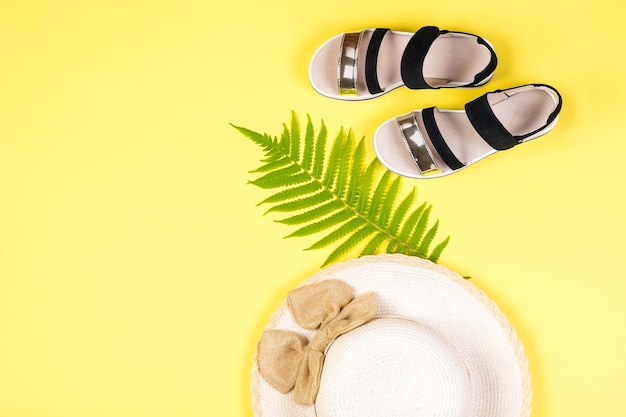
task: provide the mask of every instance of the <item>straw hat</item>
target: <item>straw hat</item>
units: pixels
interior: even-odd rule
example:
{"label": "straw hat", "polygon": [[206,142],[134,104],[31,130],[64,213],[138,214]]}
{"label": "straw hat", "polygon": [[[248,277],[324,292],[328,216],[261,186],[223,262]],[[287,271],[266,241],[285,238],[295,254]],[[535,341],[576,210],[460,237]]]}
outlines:
{"label": "straw hat", "polygon": [[290,292],[270,319],[259,342],[252,372],[252,396],[255,417],[529,417],[531,408],[530,378],[526,357],[514,330],[494,303],[471,283],[445,268],[426,260],[402,255],[376,255],[343,262],[321,271]]}

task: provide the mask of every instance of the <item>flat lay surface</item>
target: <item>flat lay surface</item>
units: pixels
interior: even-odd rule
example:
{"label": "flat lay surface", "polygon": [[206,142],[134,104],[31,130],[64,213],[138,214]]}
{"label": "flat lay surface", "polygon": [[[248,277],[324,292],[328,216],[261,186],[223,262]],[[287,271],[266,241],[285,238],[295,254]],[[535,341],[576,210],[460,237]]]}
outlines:
{"label": "flat lay surface", "polygon": [[[626,41],[625,4],[615,0],[577,2],[531,0],[520,5],[503,2],[336,2],[294,3],[281,0],[213,2],[195,0],[65,1],[0,0],[0,391],[0,417],[191,416],[252,417],[250,386],[253,355],[263,327],[288,292],[318,271],[333,247],[306,251],[316,236],[284,238],[296,229],[275,221],[281,217],[259,204],[271,193],[249,184],[263,154],[260,148],[233,128],[231,124],[279,137],[295,110],[304,126],[307,113],[316,127],[324,120],[331,143],[342,126],[364,141],[367,160],[374,159],[373,136],[379,125],[392,118],[422,108],[458,109],[484,93],[531,83],[550,84],[562,94],[564,107],[553,131],[524,145],[495,154],[452,175],[428,180],[403,179],[401,194],[417,188],[416,207],[424,201],[432,204],[431,221],[439,220],[437,239],[451,238],[438,263],[466,277],[493,300],[515,328],[528,356],[533,390],[532,417],[626,414],[623,392],[626,381],[626,286],[622,261],[626,231],[623,159],[626,149],[623,126],[626,61],[621,52]],[[312,89],[308,76],[309,61],[319,46],[342,32],[381,27],[411,33],[426,25],[483,36],[493,45],[499,60],[492,81],[472,89],[412,90],[402,87],[373,100],[350,102],[326,98]]]}

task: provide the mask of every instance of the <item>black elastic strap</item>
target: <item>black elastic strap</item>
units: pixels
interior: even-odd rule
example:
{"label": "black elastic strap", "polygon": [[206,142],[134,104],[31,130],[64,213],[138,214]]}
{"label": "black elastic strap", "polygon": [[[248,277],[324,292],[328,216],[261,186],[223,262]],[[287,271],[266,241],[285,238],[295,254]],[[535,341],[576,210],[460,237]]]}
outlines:
{"label": "black elastic strap", "polygon": [[496,117],[487,99],[487,93],[470,102],[465,105],[465,110],[471,124],[481,137],[493,148],[497,150],[505,150],[511,148],[519,143],[519,140],[510,133],[506,129]]}
{"label": "black elastic strap", "polygon": [[435,149],[445,164],[453,170],[457,170],[465,166],[454,154],[449,147],[443,137],[436,123],[434,112],[435,107],[431,107],[422,110],[422,117],[426,131]]}
{"label": "black elastic strap", "polygon": [[377,68],[378,54],[384,35],[391,29],[383,28],[375,29],[373,33],[367,48],[365,62],[365,74],[366,84],[370,94],[378,94],[383,92],[383,90],[380,86],[378,81]]}
{"label": "black elastic strap", "polygon": [[418,30],[409,41],[406,47],[401,60],[401,76],[404,83],[408,88],[415,89],[431,89],[434,88],[427,84],[423,76],[423,65],[425,57],[432,44],[442,32],[436,26],[425,26]]}

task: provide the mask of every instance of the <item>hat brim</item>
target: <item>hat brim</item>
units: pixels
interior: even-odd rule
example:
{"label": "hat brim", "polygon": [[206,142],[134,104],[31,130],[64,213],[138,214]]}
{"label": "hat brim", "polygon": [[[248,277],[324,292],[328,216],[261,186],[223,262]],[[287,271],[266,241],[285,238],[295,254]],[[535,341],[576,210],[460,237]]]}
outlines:
{"label": "hat brim", "polygon": [[[309,285],[330,279],[337,279],[345,282],[354,288],[355,296],[369,292],[376,293],[378,300],[378,316],[404,319],[431,329],[448,342],[459,354],[466,368],[470,386],[468,407],[464,416],[475,417],[529,417],[531,409],[531,391],[528,364],[523,348],[514,330],[504,315],[492,301],[469,281],[442,266],[423,259],[395,254],[384,254],[359,258],[336,264],[305,280],[301,285]],[[255,355],[251,386],[254,417],[320,417],[316,410],[316,405],[301,405],[294,402],[291,393],[282,394],[267,383],[259,373]],[[280,329],[294,331],[308,338],[314,333],[297,325],[284,300],[271,317],[265,329]],[[391,374],[385,382],[391,386],[396,382]]]}

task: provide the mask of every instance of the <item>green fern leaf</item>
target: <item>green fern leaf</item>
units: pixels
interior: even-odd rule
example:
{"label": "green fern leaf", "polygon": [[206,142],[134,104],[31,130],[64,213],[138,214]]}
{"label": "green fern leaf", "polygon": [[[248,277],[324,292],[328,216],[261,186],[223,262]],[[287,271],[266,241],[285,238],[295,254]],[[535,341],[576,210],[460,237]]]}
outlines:
{"label": "green fern leaf", "polygon": [[283,155],[290,156],[291,146],[291,137],[288,126],[285,124],[283,124],[283,131],[281,135],[280,139],[278,143],[279,146],[278,149]]}
{"label": "green fern leaf", "polygon": [[329,188],[334,189],[337,171],[338,171],[341,162],[341,158],[342,150],[346,140],[346,136],[344,130],[342,128],[336,138],[331,149],[331,152],[328,159],[328,163],[325,174],[323,180],[323,184]]}
{"label": "green fern leaf", "polygon": [[383,175],[375,190],[372,198],[369,204],[369,208],[366,212],[366,216],[373,222],[377,222],[379,217],[380,211],[383,206],[387,188],[391,177],[391,171],[386,171]]}
{"label": "green fern leaf", "polygon": [[266,213],[275,212],[288,213],[288,216],[275,221],[283,224],[300,226],[287,237],[321,236],[305,250],[319,249],[334,246],[323,265],[329,264],[347,255],[358,248],[361,256],[377,253],[383,248],[388,252],[395,252],[424,257],[436,262],[448,244],[449,236],[430,251],[439,228],[439,221],[429,228],[431,206],[424,203],[413,209],[416,193],[414,188],[396,204],[402,188],[401,178],[386,170],[381,174],[382,166],[374,159],[366,164],[364,139],[355,142],[353,130],[340,128],[332,144],[328,144],[328,130],[323,120],[317,135],[309,115],[303,132],[296,114],[292,111],[292,117],[289,123],[284,124],[279,138],[233,125],[243,136],[260,146],[264,153],[261,166],[250,172],[262,175],[248,182],[263,189],[271,189],[275,192],[260,203],[270,205]]}
{"label": "green fern leaf", "polygon": [[401,180],[398,176],[393,182],[387,191],[385,197],[386,200],[384,205],[382,207],[380,215],[379,222],[384,228],[388,228],[388,223],[392,209],[399,192]]}
{"label": "green fern leaf", "polygon": [[346,222],[332,232],[316,242],[305,250],[310,250],[323,248],[347,236],[357,228],[362,227],[364,223],[363,218],[355,217],[350,220]]}
{"label": "green fern leaf", "polygon": [[328,190],[324,190],[317,194],[307,196],[303,198],[291,201],[276,205],[270,208],[266,213],[275,212],[291,212],[306,209],[319,204],[332,198],[333,198],[332,194],[327,191]]}
{"label": "green fern leaf", "polygon": [[439,226],[438,220],[429,230],[424,237],[421,242],[419,248],[418,246],[417,253],[421,256],[427,256],[428,251],[432,242],[433,241]]}
{"label": "green fern leaf", "polygon": [[366,213],[368,210],[370,202],[370,194],[372,186],[375,180],[375,176],[378,166],[377,160],[373,160],[369,165],[364,175],[363,174],[362,187],[361,185],[357,204],[357,208],[358,212]]}
{"label": "green fern leaf", "polygon": [[405,198],[400,204],[395,211],[389,225],[389,229],[392,234],[395,235],[397,234],[400,227],[401,223],[409,209],[415,198],[415,189],[413,189]]}
{"label": "green fern leaf", "polygon": [[350,206],[354,206],[360,194],[360,184],[363,179],[361,178],[365,161],[365,148],[364,141],[362,138],[357,146],[352,159],[352,175],[349,181],[349,187],[347,193],[346,200]]}
{"label": "green fern leaf", "polygon": [[277,222],[290,225],[297,225],[306,223],[311,222],[328,215],[338,210],[345,208],[345,204],[338,200],[333,200],[331,201],[317,206],[309,210],[281,220],[277,220]]}
{"label": "green fern leaf", "polygon": [[423,202],[420,206],[411,213],[402,226],[398,237],[398,241],[409,242],[417,223],[426,207],[426,202]]}
{"label": "green fern leaf", "polygon": [[265,164],[254,170],[251,170],[250,173],[258,173],[271,172],[278,169],[282,168],[291,164],[291,159],[282,157],[278,159],[267,161]]}
{"label": "green fern leaf", "polygon": [[345,138],[344,144],[341,157],[341,163],[338,170],[337,182],[335,188],[339,198],[344,200],[344,198],[350,177],[350,173],[352,172],[353,164],[352,155],[354,147],[354,139],[352,131],[349,131]]}
{"label": "green fern leaf", "polygon": [[[302,167],[305,171],[309,171],[311,168],[313,160],[315,140],[314,139],[314,129],[312,121],[309,115],[307,115],[307,123],[305,132],[304,143],[304,148],[302,156]],[[292,112],[292,117],[294,116]]]}
{"label": "green fern leaf", "polygon": [[398,241],[389,241],[385,250],[386,253],[397,253],[398,251],[399,245]]}
{"label": "green fern leaf", "polygon": [[346,221],[352,217],[352,213],[349,209],[346,209],[336,212],[329,216],[317,222],[312,223],[300,228],[291,234],[286,237],[302,236],[306,236],[318,233],[322,231],[333,227],[340,223]]}
{"label": "green fern leaf", "polygon": [[262,201],[259,205],[270,203],[274,203],[286,201],[294,199],[299,199],[310,194],[319,192],[323,189],[320,183],[314,182],[310,182],[302,185],[291,188],[285,189],[269,197]]}
{"label": "green fern leaf", "polygon": [[313,158],[313,165],[311,170],[313,178],[321,178],[324,169],[325,163],[327,136],[328,134],[327,129],[323,121],[316,141],[314,153]]}
{"label": "green fern leaf", "polygon": [[301,142],[300,135],[300,125],[298,120],[294,112],[292,112],[291,126],[290,139],[291,137],[290,148],[290,155],[293,160],[298,161],[300,158],[300,146]]}
{"label": "green fern leaf", "polygon": [[436,246],[428,257],[428,259],[432,261],[433,262],[437,263],[443,251],[447,246],[449,242],[450,238],[449,236],[441,242]]}
{"label": "green fern leaf", "polygon": [[246,128],[237,126],[232,124],[231,125],[243,135],[250,139],[254,142],[260,146],[267,152],[271,152],[272,148],[274,148],[275,144],[273,139],[269,135],[265,134],[261,134]]}
{"label": "green fern leaf", "polygon": [[365,226],[355,232],[335,249],[328,257],[325,262],[322,266],[325,266],[335,261],[355,247],[362,241],[372,234],[376,232],[376,230],[366,224]]}
{"label": "green fern leaf", "polygon": [[376,253],[378,249],[388,238],[386,234],[381,232],[374,236],[367,244],[361,252],[359,256],[371,255]]}
{"label": "green fern leaf", "polygon": [[409,246],[413,247],[418,246],[426,230],[428,223],[432,206],[427,206],[423,211],[420,216],[418,221],[409,239]]}
{"label": "green fern leaf", "polygon": [[275,188],[279,188],[285,186],[284,181],[291,181],[293,177],[299,174],[298,167],[291,164],[270,172],[259,178],[255,180],[251,181],[251,183],[261,188],[268,189]]}

